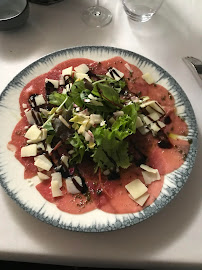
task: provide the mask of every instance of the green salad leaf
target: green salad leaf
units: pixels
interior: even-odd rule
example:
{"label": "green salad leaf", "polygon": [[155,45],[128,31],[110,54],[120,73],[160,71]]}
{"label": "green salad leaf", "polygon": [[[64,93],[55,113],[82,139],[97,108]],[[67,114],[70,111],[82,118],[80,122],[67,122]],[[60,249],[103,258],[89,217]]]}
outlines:
{"label": "green salad leaf", "polygon": [[97,165],[98,168],[99,166],[102,170],[109,169],[113,169],[117,167],[127,168],[131,165],[130,164],[128,153],[128,143],[125,141],[120,141],[117,137],[117,132],[115,131],[110,131],[109,129],[100,127],[95,129],[93,133],[94,135],[97,147],[93,150],[93,154],[92,156],[94,161]]}
{"label": "green salad leaf", "polygon": [[61,105],[61,103],[65,100],[66,96],[66,94],[62,94],[55,91],[54,91],[48,96],[49,100],[49,103],[57,106]]}
{"label": "green salad leaf", "polygon": [[86,149],[86,147],[83,141],[82,135],[79,135],[76,131],[73,137],[69,139],[68,143],[72,145],[74,149],[74,152],[70,160],[70,162],[73,166],[73,164],[81,163]]}

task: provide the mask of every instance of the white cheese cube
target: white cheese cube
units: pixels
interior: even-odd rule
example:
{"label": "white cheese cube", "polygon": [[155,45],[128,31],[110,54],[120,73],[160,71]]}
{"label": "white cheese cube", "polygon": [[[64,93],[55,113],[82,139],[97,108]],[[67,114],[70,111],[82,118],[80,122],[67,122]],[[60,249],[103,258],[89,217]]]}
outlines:
{"label": "white cheese cube", "polygon": [[50,82],[54,87],[56,90],[59,86],[59,81],[57,80],[50,79],[46,78],[45,80],[45,84],[46,83]]}
{"label": "white cheese cube", "polygon": [[37,172],[37,174],[41,181],[42,180],[46,180],[50,178],[49,176],[41,172]]}
{"label": "white cheese cube", "polygon": [[37,154],[37,146],[36,144],[32,144],[32,145],[25,146],[21,148],[21,157],[25,157],[36,156]]}
{"label": "white cheese cube", "polygon": [[25,115],[29,124],[31,125],[35,124],[35,121],[32,115],[32,111],[27,109],[26,111],[25,109]]}
{"label": "white cheese cube", "polygon": [[160,117],[160,115],[156,112],[152,112],[154,113],[149,114],[149,119],[150,117],[153,121],[157,121]]}
{"label": "white cheese cube", "polygon": [[146,185],[151,184],[153,181],[160,180],[160,175],[158,169],[154,169],[146,165],[143,164],[139,166],[143,169],[142,174]]}
{"label": "white cheese cube", "polygon": [[79,73],[87,73],[89,70],[88,66],[86,64],[82,64],[74,68],[75,71]]}
{"label": "white cheese cube", "polygon": [[51,174],[52,180],[53,181],[57,181],[59,184],[59,188],[63,187],[62,186],[62,176],[60,172],[56,172]]}
{"label": "white cheese cube", "polygon": [[144,194],[137,199],[135,201],[141,206],[143,206],[147,200],[150,195],[147,193]]}
{"label": "white cheese cube", "polygon": [[51,161],[47,158],[46,157],[45,155],[40,155],[36,157],[35,156],[35,160],[34,165],[44,170],[49,171],[51,169],[52,165]]}
{"label": "white cheese cube", "polygon": [[75,76],[78,80],[82,80],[85,79],[89,81],[89,82],[93,82],[92,81],[88,75],[89,74],[80,73],[76,72],[75,75]]}
{"label": "white cheese cube", "polygon": [[122,78],[124,77],[124,73],[123,73],[115,68],[113,66],[113,68],[109,70],[110,71],[106,73],[106,77],[107,76],[117,81],[118,81]]}
{"label": "white cheese cube", "polygon": [[39,106],[45,104],[46,102],[42,94],[38,95],[36,95],[35,98],[36,105]]}
{"label": "white cheese cube", "polygon": [[143,135],[147,134],[150,130],[147,128],[143,126],[142,126],[138,128],[138,131]]}
{"label": "white cheese cube", "polygon": [[143,126],[143,123],[140,117],[138,115],[137,117],[136,124],[136,128],[139,128]]}
{"label": "white cheese cube", "polygon": [[65,69],[62,70],[62,75],[65,76],[71,76],[72,74],[72,67],[72,66]]}
{"label": "white cheese cube", "polygon": [[[68,177],[66,180],[66,184],[67,190],[69,193],[74,194],[80,193],[80,192],[76,187],[73,182],[71,177]],[[74,176],[74,178],[81,187],[82,185],[82,181],[80,177],[76,176]]]}
{"label": "white cheese cube", "polygon": [[64,163],[67,168],[69,168],[68,159],[69,159],[68,156],[64,155],[62,155],[61,158],[62,163]]}
{"label": "white cheese cube", "polygon": [[52,196],[54,197],[58,197],[63,195],[61,189],[60,191],[59,182],[57,181],[51,181],[51,186]]}
{"label": "white cheese cube", "polygon": [[160,129],[156,123],[152,123],[150,126],[150,129],[155,133],[157,133]]}
{"label": "white cheese cube", "polygon": [[150,73],[146,73],[142,75],[142,78],[149,84],[155,83],[154,82],[154,80]]}
{"label": "white cheese cube", "polygon": [[165,113],[165,112],[161,105],[156,101],[155,102],[150,104],[151,107],[156,111],[162,115],[166,114]]}
{"label": "white cheese cube", "polygon": [[158,125],[162,128],[166,126],[162,121],[157,121]]}
{"label": "white cheese cube", "polygon": [[134,180],[125,186],[125,187],[127,190],[131,195],[134,199],[135,200],[147,192],[148,188],[138,179],[136,179]]}
{"label": "white cheese cube", "polygon": [[41,131],[36,125],[32,125],[27,131],[24,136],[26,138],[31,140],[35,140],[41,135]]}
{"label": "white cheese cube", "polygon": [[[71,88],[73,84],[72,83],[68,83],[70,84],[67,84],[65,90],[66,88],[66,92],[70,92],[71,90]],[[64,90],[64,89],[63,88],[63,90]]]}
{"label": "white cheese cube", "polygon": [[143,122],[147,125],[151,124],[153,122],[146,116],[143,117]]}
{"label": "white cheese cube", "polygon": [[[153,100],[149,101],[148,101],[141,103],[143,104],[140,104],[141,109],[142,108],[146,107],[147,109],[147,106],[150,106],[156,102]],[[155,111],[155,110],[154,109],[154,111]]]}
{"label": "white cheese cube", "polygon": [[149,172],[145,171],[142,171],[142,174],[146,185],[148,185],[152,183],[153,181],[160,180],[160,176],[158,172],[154,174],[154,173]]}
{"label": "white cheese cube", "polygon": [[146,106],[146,110],[147,110],[149,114],[155,113],[156,111],[150,106]]}
{"label": "white cheese cube", "polygon": [[33,143],[37,143],[42,141],[46,139],[47,137],[47,130],[45,129],[41,129],[41,133],[39,137],[37,139],[33,140],[28,140],[27,142],[28,144]]}
{"label": "white cheese cube", "polygon": [[155,169],[154,169],[147,165],[143,164],[141,164],[140,167],[141,168],[146,171],[153,173],[155,173],[159,170]]}

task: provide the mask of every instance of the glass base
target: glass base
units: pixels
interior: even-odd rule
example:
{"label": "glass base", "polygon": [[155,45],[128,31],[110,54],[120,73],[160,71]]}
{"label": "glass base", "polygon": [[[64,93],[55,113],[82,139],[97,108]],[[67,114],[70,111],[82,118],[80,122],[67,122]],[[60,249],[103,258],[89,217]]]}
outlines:
{"label": "glass base", "polygon": [[123,3],[124,9],[126,13],[129,17],[131,19],[138,22],[145,22],[151,19],[154,14],[155,14],[155,10],[152,9],[152,8],[142,5],[134,5],[134,3],[129,1],[127,3],[128,5],[126,6],[126,1],[123,1]]}
{"label": "glass base", "polygon": [[110,11],[107,9],[101,6],[93,6],[83,11],[82,16],[83,21],[89,26],[98,27],[102,27],[110,23],[112,19],[112,15]]}

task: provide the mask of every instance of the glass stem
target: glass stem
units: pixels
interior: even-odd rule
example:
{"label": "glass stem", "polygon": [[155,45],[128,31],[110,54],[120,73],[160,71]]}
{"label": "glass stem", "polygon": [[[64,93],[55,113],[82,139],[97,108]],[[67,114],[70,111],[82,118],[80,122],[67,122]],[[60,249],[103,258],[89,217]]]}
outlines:
{"label": "glass stem", "polygon": [[96,1],[96,5],[98,8],[99,4],[99,0]]}

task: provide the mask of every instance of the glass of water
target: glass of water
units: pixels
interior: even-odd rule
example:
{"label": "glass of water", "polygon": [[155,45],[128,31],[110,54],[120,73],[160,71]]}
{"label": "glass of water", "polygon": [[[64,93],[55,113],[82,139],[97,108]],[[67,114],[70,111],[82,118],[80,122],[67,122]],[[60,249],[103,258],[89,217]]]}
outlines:
{"label": "glass of water", "polygon": [[158,11],[162,4],[164,0],[122,0],[123,6],[125,10],[125,11],[129,17],[130,18],[135,21],[141,22],[145,22],[151,19],[154,14]]}

